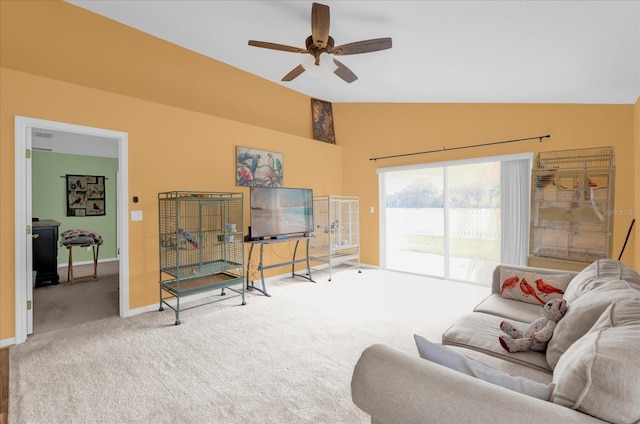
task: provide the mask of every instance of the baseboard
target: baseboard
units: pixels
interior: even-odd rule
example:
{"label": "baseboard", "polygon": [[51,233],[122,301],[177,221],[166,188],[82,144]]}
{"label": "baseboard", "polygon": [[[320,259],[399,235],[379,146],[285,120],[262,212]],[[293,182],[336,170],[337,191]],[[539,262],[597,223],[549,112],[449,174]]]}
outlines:
{"label": "baseboard", "polygon": [[0,348],[2,348],[10,346],[15,345],[15,339],[13,336],[12,338],[4,339],[0,340]]}

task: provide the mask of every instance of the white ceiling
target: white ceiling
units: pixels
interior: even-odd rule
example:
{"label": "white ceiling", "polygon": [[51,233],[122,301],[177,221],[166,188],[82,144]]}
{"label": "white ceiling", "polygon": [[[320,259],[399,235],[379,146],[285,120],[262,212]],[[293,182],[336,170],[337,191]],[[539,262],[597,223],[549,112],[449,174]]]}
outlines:
{"label": "white ceiling", "polygon": [[635,103],[640,95],[640,0],[612,1],[560,1],[550,0],[454,1],[319,1],[330,6],[331,16],[330,34],[338,45],[372,38],[393,37],[393,49],[339,58],[360,78],[349,85],[328,71],[315,77],[306,72],[291,82],[280,82],[281,78],[308,56],[247,46],[249,39],[301,47],[310,32],[311,1],[300,1],[108,0],[67,0],[74,4],[310,96],[333,102],[429,102],[566,103]]}
{"label": "white ceiling", "polygon": [[32,129],[32,149],[37,151],[78,155],[87,156],[93,156],[118,158],[118,140],[109,138],[67,132],[48,129]]}

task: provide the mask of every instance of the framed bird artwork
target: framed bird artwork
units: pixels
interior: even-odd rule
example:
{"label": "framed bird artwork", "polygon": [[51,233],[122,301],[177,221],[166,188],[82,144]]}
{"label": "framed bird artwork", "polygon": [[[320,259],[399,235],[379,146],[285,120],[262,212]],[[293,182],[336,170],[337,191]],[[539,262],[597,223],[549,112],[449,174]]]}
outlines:
{"label": "framed bird artwork", "polygon": [[66,174],[66,181],[67,216],[76,217],[83,216],[103,216],[106,214],[105,207],[105,176],[79,175],[74,175]]}
{"label": "framed bird artwork", "polygon": [[335,134],[333,121],[332,106],[333,105],[329,102],[313,98],[311,100],[313,132],[314,139],[328,143],[336,144]]}
{"label": "framed bird artwork", "polygon": [[236,153],[236,185],[241,186],[283,187],[283,180],[284,162],[282,153],[272,152],[237,146]]}

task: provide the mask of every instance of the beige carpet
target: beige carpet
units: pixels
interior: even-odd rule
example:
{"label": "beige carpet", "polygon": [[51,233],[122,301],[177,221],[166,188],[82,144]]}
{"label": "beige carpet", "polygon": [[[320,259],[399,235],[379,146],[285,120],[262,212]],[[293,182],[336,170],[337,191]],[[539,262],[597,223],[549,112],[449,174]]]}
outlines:
{"label": "beige carpet", "polygon": [[436,341],[457,316],[471,311],[473,306],[489,293],[490,289],[379,270],[348,270],[333,272],[331,283],[322,272],[315,272],[316,284],[300,279],[284,279],[269,283],[270,298],[254,293],[247,294],[247,305],[241,306],[238,298],[183,312],[181,325],[175,327],[173,311],[151,312],[125,319],[115,316],[33,335],[23,344],[11,348],[9,418],[11,423],[366,423],[370,420],[350,400],[350,381],[353,367],[363,349],[371,344],[383,342],[417,355],[412,334],[417,333]]}

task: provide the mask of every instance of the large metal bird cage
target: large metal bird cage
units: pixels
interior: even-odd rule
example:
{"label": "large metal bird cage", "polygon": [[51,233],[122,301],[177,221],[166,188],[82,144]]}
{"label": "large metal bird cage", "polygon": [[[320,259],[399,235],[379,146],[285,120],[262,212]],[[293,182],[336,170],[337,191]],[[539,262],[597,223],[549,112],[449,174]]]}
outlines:
{"label": "large metal bird cage", "polygon": [[[180,324],[180,312],[188,309],[240,296],[245,305],[243,222],[243,194],[239,193],[173,191],[158,194],[159,212],[160,312],[165,305],[175,311],[175,325]],[[209,298],[194,305],[184,306],[182,297],[221,288],[220,297]],[[225,292],[227,288],[235,293],[229,295]]]}
{"label": "large metal bird cage", "polygon": [[359,215],[359,198],[354,196],[335,196],[330,195],[326,196],[313,196],[314,232],[314,237],[310,240],[309,251],[310,260],[327,264],[329,271],[329,281],[331,281],[332,267],[342,264],[357,266],[360,273]]}
{"label": "large metal bird cage", "polygon": [[590,263],[598,259],[611,257],[612,247],[612,236],[615,162],[613,147],[599,147],[538,153],[534,165],[532,179],[532,205],[531,218],[530,257],[543,258],[582,263]]}

